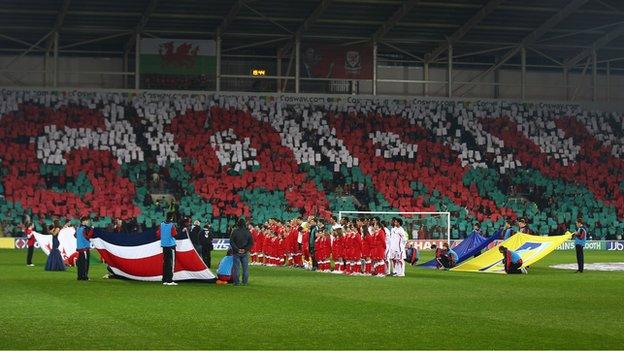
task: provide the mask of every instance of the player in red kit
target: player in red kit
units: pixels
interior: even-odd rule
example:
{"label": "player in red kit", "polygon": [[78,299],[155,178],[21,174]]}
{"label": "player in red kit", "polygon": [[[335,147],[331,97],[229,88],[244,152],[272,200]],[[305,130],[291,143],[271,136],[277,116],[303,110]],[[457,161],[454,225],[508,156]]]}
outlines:
{"label": "player in red kit", "polygon": [[333,238],[331,246],[331,252],[334,263],[334,268],[333,273],[338,274],[344,274],[344,243],[343,228],[336,228],[333,233]]}
{"label": "player in red kit", "polygon": [[262,226],[258,226],[256,229],[256,238],[254,239],[254,243],[256,255],[256,264],[260,266],[263,262],[263,248],[265,237],[264,231]]}
{"label": "player in red kit", "polygon": [[364,275],[372,275],[372,258],[373,241],[373,237],[372,233],[368,232],[368,226],[361,226],[362,234],[362,245],[361,243],[362,250],[362,258],[364,261]]}
{"label": "player in red kit", "polygon": [[322,235],[321,243],[322,247],[322,253],[321,257],[322,261],[322,266],[321,264],[320,269],[324,272],[331,272],[331,265],[330,261],[331,253],[331,238],[329,233],[325,232]]}
{"label": "player in red kit", "polygon": [[25,235],[26,233],[27,241],[27,249],[28,247],[27,256],[27,260],[26,264],[30,267],[34,266],[33,262],[32,264],[32,259],[34,251],[35,241],[36,241],[35,236],[33,232],[33,225],[31,224],[27,224],[25,229],[24,230]]}
{"label": "player in red kit", "polygon": [[289,266],[293,266],[294,259],[292,247],[292,223],[288,223],[290,224],[284,226],[284,245],[285,261],[285,265]]}
{"label": "player in red kit", "polygon": [[258,233],[257,228],[253,227],[250,231],[251,234],[253,239],[253,243],[252,247],[250,251],[250,265],[257,265],[258,261],[258,248],[262,246],[260,245],[259,244],[259,237]]}
{"label": "player in red kit", "polygon": [[384,229],[381,225],[378,218],[374,218],[373,223],[374,232],[373,237],[373,241],[371,253],[373,264],[374,272],[376,276],[384,277],[386,268],[385,265],[386,239],[386,233]]}
{"label": "player in red kit", "polygon": [[279,228],[276,243],[276,264],[279,266],[284,266],[285,264],[286,250],[286,241],[284,237],[284,232],[281,228],[280,230]]}
{"label": "player in red kit", "polygon": [[319,233],[316,238],[315,241],[315,250],[314,255],[316,260],[318,264],[318,271],[322,272],[324,271],[323,267],[324,265],[325,253],[323,241],[324,241],[323,237],[323,233]]}
{"label": "player in red kit", "polygon": [[353,250],[353,244],[352,246],[355,230],[353,227],[352,223],[349,222],[346,227],[345,232],[343,239],[344,268],[345,274],[349,275],[352,274],[354,265],[353,258],[354,255]]}
{"label": "player in red kit", "polygon": [[263,253],[263,264],[267,266],[273,265],[272,264],[272,259],[271,255],[272,253],[271,251],[272,235],[269,229],[265,228],[264,232],[263,247],[262,251]]}
{"label": "player in red kit", "polygon": [[300,223],[299,219],[293,219],[291,222],[291,227],[289,237],[289,242],[290,252],[292,256],[292,265],[296,267],[301,267],[303,264],[301,249],[301,246],[299,242],[301,238],[300,229]]}
{"label": "player in red kit", "polygon": [[270,243],[269,247],[270,261],[270,265],[273,266],[279,265],[278,264],[279,259],[278,254],[278,250],[279,239],[275,233],[276,232],[272,232],[271,235]]}
{"label": "player in red kit", "polygon": [[361,264],[362,258],[362,246],[363,242],[362,233],[362,229],[361,221],[358,221],[356,229],[351,243],[352,247],[352,263],[353,261],[352,273],[358,275],[362,274],[362,268]]}

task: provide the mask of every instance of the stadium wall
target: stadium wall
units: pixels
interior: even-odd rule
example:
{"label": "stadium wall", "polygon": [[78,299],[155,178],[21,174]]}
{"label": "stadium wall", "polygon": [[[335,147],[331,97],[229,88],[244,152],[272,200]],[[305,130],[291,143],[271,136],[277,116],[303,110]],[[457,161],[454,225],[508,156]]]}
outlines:
{"label": "stadium wall", "polygon": [[255,92],[246,92],[224,91],[220,92],[210,91],[150,90],[142,89],[138,90],[132,89],[84,87],[62,87],[58,88],[46,87],[34,87],[4,86],[0,85],[0,90],[14,91],[19,90],[44,92],[58,92],[91,95],[99,92],[116,93],[127,93],[131,94],[142,93],[155,96],[174,95],[206,95],[217,94],[227,97],[239,96],[244,97],[272,97],[286,104],[305,104],[320,105],[338,101],[342,104],[350,106],[370,102],[379,103],[385,101],[391,101],[409,103],[415,103],[420,100],[433,101],[458,101],[467,102],[482,101],[520,103],[551,104],[565,104],[584,107],[583,109],[613,112],[624,113],[624,100],[605,102],[552,100],[540,99],[528,99],[511,98],[499,99],[484,97],[469,97],[461,98],[457,97],[451,98],[436,96],[423,97],[418,95],[391,95],[379,94],[374,96],[369,94],[352,95],[342,94],[319,94],[305,93],[297,94],[293,93]]}
{"label": "stadium wall", "polygon": [[[61,57],[59,61],[59,77],[58,86],[75,88],[88,87],[119,89],[124,88],[122,70],[123,72],[123,60],[119,58]],[[26,56],[10,66],[14,72],[5,72],[0,75],[0,86],[16,86],[33,87],[52,86],[53,79],[52,74],[52,60],[47,61],[47,77],[45,77],[44,68],[45,61],[43,56]],[[0,56],[0,67],[4,67],[16,58],[12,56]]]}
{"label": "stadium wall", "polygon": [[[563,73],[543,71],[527,71],[526,99],[535,100],[540,99],[562,101],[569,100],[574,94],[575,87],[581,78],[581,74],[575,73],[569,75],[569,87],[566,91]],[[426,96],[423,84],[410,83],[384,82],[384,80],[423,80],[424,76],[422,67],[411,67],[381,66],[378,70],[379,80],[377,90],[378,94],[397,95],[411,95]],[[495,83],[495,74],[491,73],[477,81],[487,85],[479,85],[464,95],[466,97],[511,99],[518,99],[521,95],[519,83],[521,74],[519,70],[507,69],[501,69],[498,73],[500,86],[497,90]],[[624,85],[624,77],[619,75],[610,75],[609,101],[614,101],[624,98],[624,90],[620,88]],[[459,82],[468,82],[483,71],[478,69],[455,69],[453,75],[454,87],[460,86]],[[592,100],[591,75],[587,74],[583,79],[575,101],[588,101]],[[607,76],[603,73],[598,75],[598,101],[607,101]],[[447,96],[445,82],[436,84],[428,84],[427,95],[442,97]],[[431,81],[446,82],[447,76],[446,68],[430,68],[429,77]],[[372,94],[372,86],[370,82],[361,82],[361,91]]]}
{"label": "stadium wall", "polygon": [[[98,88],[121,89],[128,87],[134,82],[133,72],[124,72],[123,59],[118,57],[59,57],[59,74],[57,86],[68,88]],[[377,95],[389,95],[447,97],[447,71],[445,67],[432,67],[429,71],[429,82],[426,88],[422,81],[424,77],[423,67],[417,66],[399,66],[379,65],[378,71]],[[569,84],[566,90],[563,71],[527,70],[526,100],[570,101],[576,95],[575,101],[592,101],[591,72],[582,77],[579,71],[569,74]],[[45,59],[41,56],[27,56],[14,63],[0,74],[0,87],[37,87],[52,86],[52,59],[47,62],[47,78],[44,73]],[[521,95],[519,83],[521,78],[519,69],[505,68],[478,79],[481,84],[460,95],[468,98],[509,99],[519,99]],[[598,85],[596,101],[618,101],[624,99],[624,74],[611,74],[608,80],[604,70],[599,70],[597,79]],[[224,60],[222,75],[248,75],[252,62],[245,62]],[[469,82],[485,68],[454,68],[453,77],[454,89],[460,87],[462,82]],[[259,79],[250,78],[222,78],[222,87],[235,87],[234,91],[257,91],[257,86],[253,84],[230,84],[236,80],[249,83]],[[369,95],[373,92],[371,81],[359,81],[358,94]],[[16,56],[0,56],[0,67],[5,67],[14,60]],[[291,79],[286,91],[292,91],[294,85]],[[262,65],[269,63],[268,58],[262,58]],[[124,82],[124,76],[128,76],[128,82]],[[576,87],[580,80],[580,84],[576,93]]]}

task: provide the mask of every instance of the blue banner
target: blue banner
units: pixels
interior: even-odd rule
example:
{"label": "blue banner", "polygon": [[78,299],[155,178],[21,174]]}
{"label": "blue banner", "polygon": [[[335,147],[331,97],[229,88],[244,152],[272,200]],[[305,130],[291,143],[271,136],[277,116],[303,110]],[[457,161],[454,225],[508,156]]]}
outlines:
{"label": "blue banner", "polygon": [[[498,238],[498,234],[493,235],[489,237],[484,237],[478,234],[472,234],[452,248],[458,255],[458,259],[457,264],[473,256],[485,248],[492,242]],[[432,268],[436,267],[436,263],[435,259],[433,259],[419,266],[425,268]]]}

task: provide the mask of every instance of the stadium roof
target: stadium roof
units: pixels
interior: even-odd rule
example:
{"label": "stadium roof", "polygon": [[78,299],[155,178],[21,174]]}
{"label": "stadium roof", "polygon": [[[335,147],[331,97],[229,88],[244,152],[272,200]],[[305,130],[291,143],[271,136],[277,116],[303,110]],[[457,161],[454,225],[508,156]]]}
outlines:
{"label": "stadium roof", "polygon": [[336,43],[352,43],[376,40],[379,44],[379,57],[391,60],[442,62],[446,59],[448,42],[453,42],[453,56],[466,62],[499,62],[509,56],[509,62],[519,62],[518,48],[523,44],[527,51],[528,65],[575,66],[583,68],[595,48],[599,64],[610,60],[612,67],[624,68],[624,2],[617,0],[381,0],[39,0],[1,0],[0,5],[0,51],[18,54],[36,44],[29,53],[40,53],[51,46],[52,33],[58,32],[60,53],[82,55],[121,55],[132,48],[136,32],[146,37],[204,39],[214,38],[220,31],[224,53],[275,55],[277,49],[287,46],[297,34],[304,41],[318,41]]}

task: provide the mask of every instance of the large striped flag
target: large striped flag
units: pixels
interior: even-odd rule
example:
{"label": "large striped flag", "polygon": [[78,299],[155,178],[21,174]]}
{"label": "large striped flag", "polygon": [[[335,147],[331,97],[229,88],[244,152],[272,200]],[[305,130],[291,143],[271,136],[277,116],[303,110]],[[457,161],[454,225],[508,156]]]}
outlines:
{"label": "large striped flag", "polygon": [[[92,241],[93,247],[97,250],[104,262],[108,265],[115,275],[134,280],[151,281],[158,281],[162,280],[163,259],[162,248],[154,230],[138,233],[112,233],[96,229]],[[186,237],[180,237],[176,242],[174,280],[216,280],[214,274],[209,270],[195,250],[190,240]],[[183,235],[180,231],[178,235]]]}

